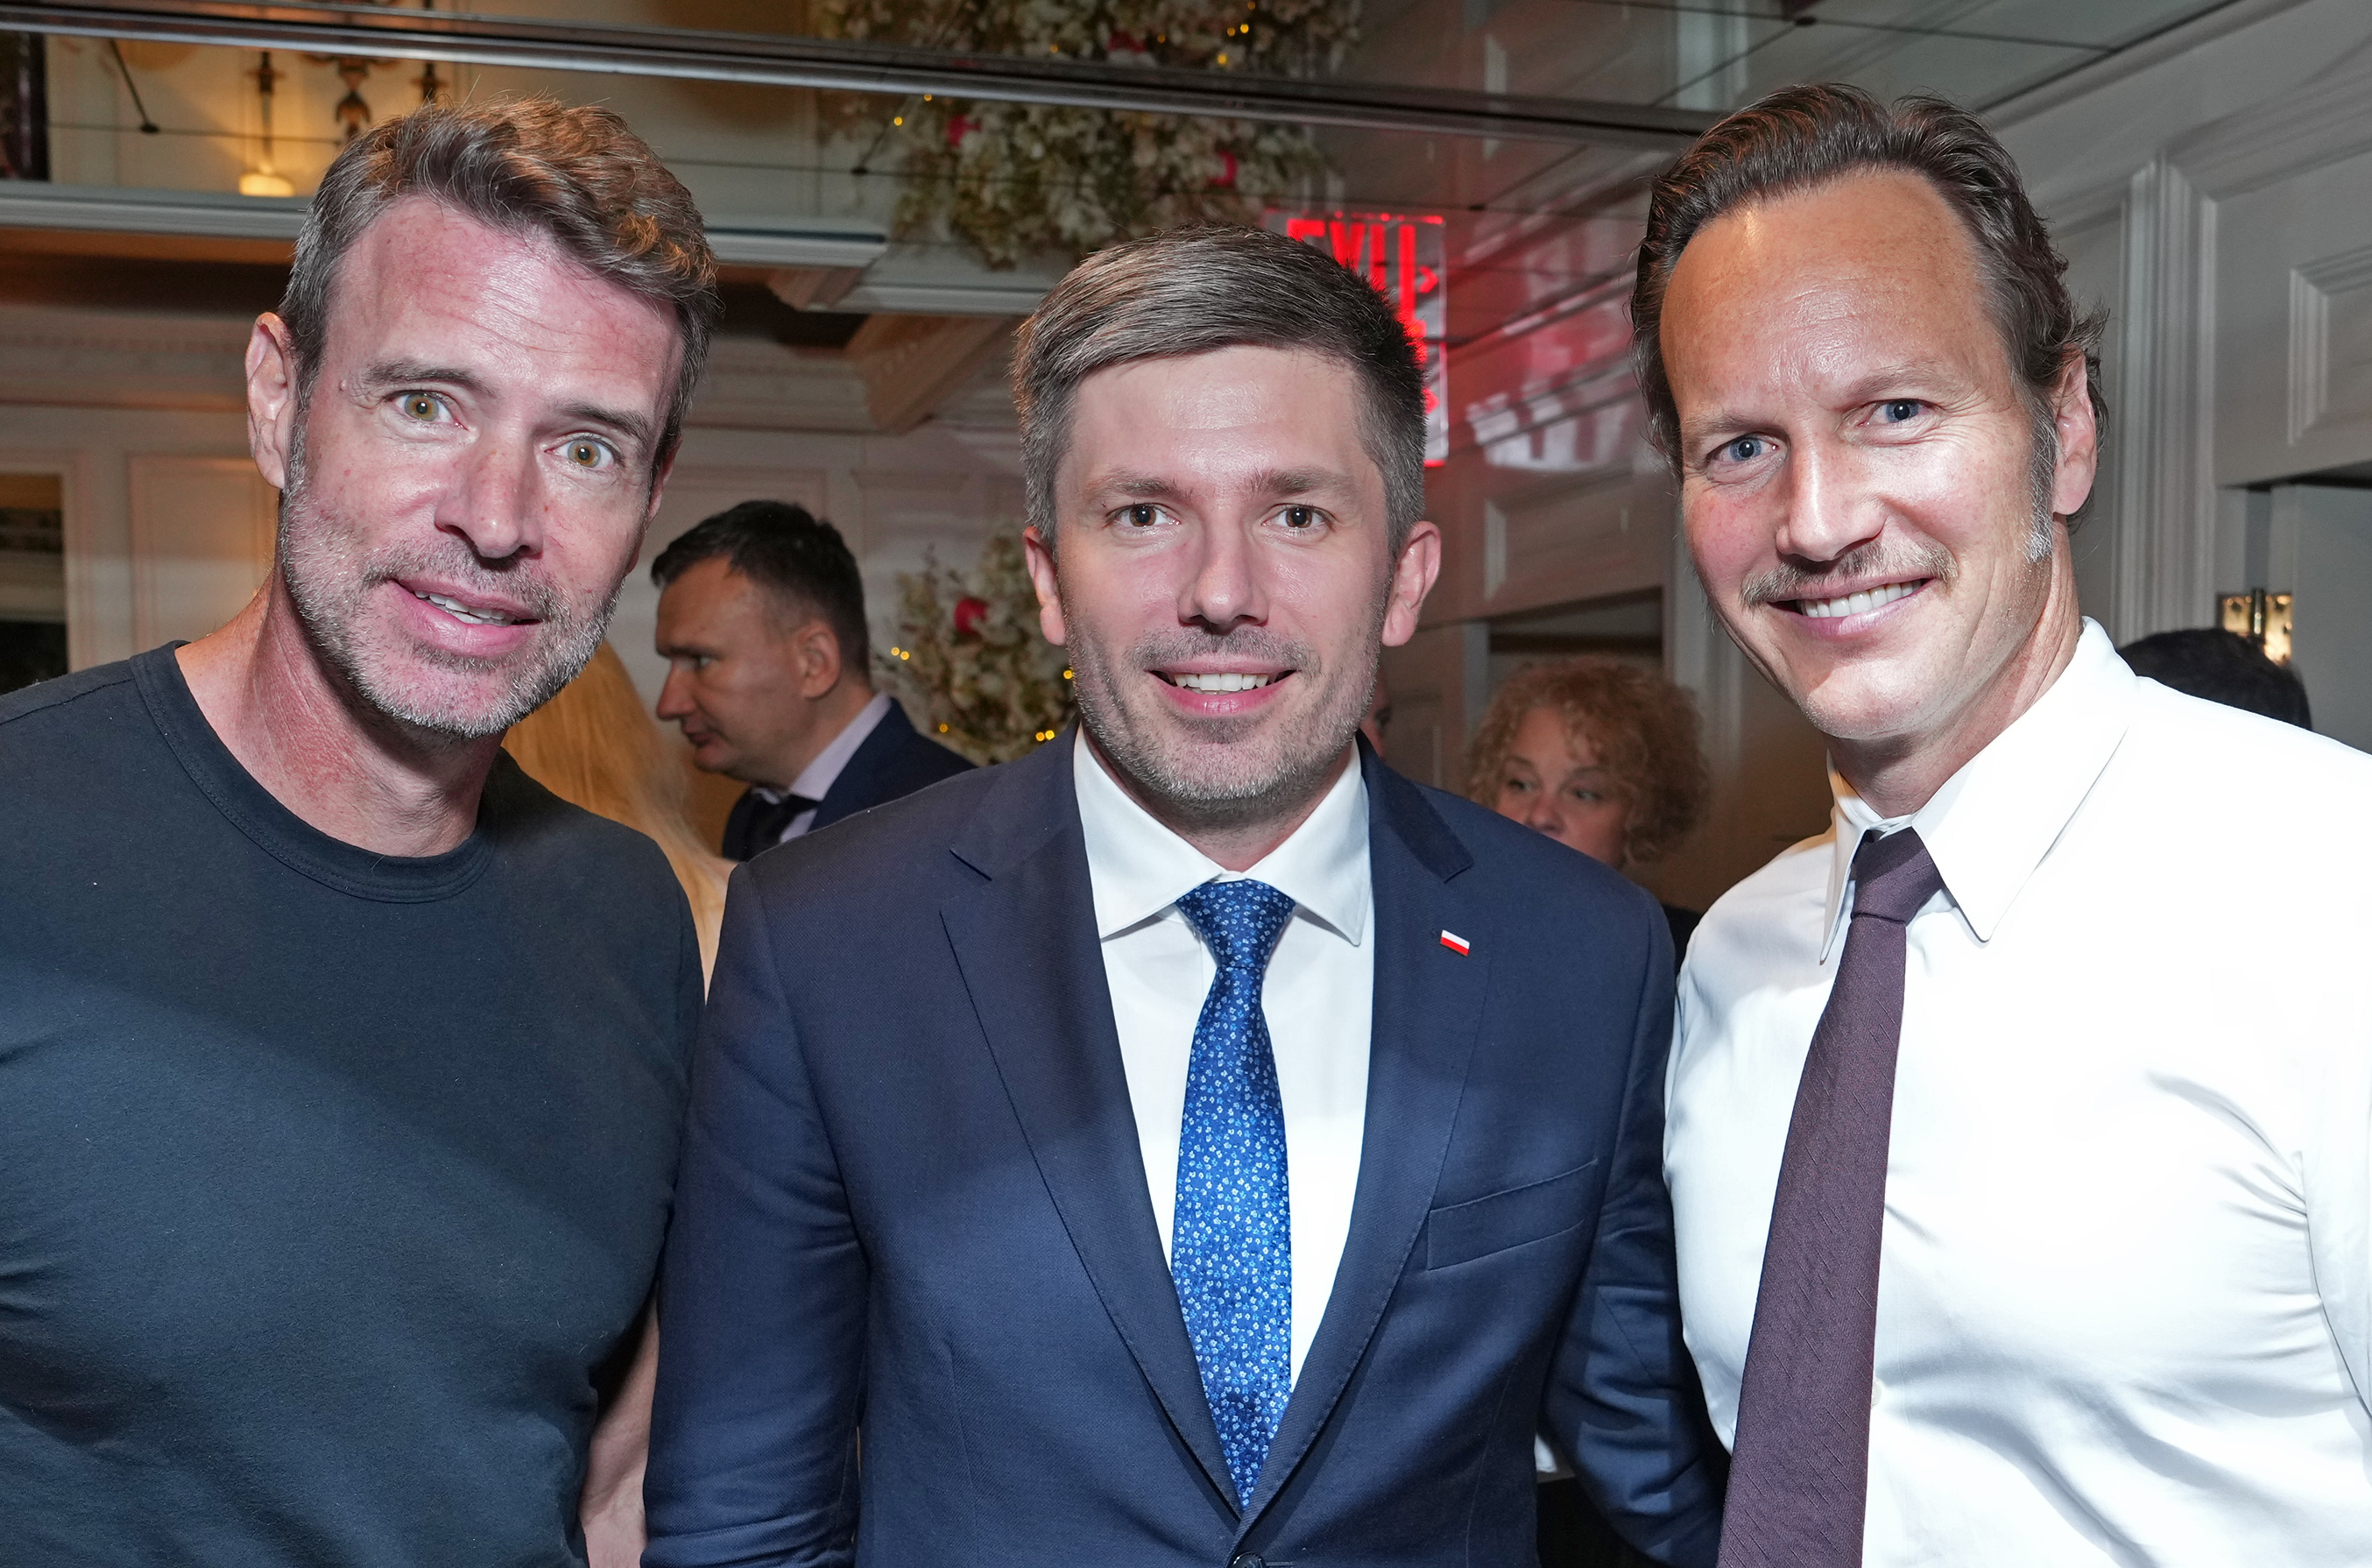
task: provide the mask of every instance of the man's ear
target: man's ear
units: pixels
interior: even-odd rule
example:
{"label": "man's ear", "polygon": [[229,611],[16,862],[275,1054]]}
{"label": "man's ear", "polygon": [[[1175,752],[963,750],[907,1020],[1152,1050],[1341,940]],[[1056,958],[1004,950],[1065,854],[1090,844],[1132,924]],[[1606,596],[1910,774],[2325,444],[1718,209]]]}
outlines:
{"label": "man's ear", "polygon": [[296,446],[299,370],[291,335],[283,319],[269,311],[255,319],[244,359],[249,437],[252,455],[262,475],[275,490],[285,490],[290,457]]}
{"label": "man's ear", "polygon": [[1394,566],[1381,638],[1383,646],[1399,646],[1407,643],[1418,627],[1422,605],[1437,578],[1440,570],[1442,540],[1438,528],[1429,521],[1415,522]]}
{"label": "man's ear", "polygon": [[2088,367],[2080,349],[2067,355],[2053,397],[2053,423],[2059,455],[2054,470],[2051,510],[2055,517],[2069,517],[2083,507],[2097,480],[2099,438],[2095,410],[2089,396]]}
{"label": "man's ear", "polygon": [[827,622],[820,619],[806,623],[791,634],[798,692],[802,698],[811,702],[822,698],[839,683],[843,671],[843,656],[838,638]]}
{"label": "man's ear", "polygon": [[1039,528],[1033,525],[1024,529],[1023,538],[1026,563],[1040,606],[1041,632],[1049,643],[1058,646],[1066,645],[1067,633],[1060,599],[1054,553]]}

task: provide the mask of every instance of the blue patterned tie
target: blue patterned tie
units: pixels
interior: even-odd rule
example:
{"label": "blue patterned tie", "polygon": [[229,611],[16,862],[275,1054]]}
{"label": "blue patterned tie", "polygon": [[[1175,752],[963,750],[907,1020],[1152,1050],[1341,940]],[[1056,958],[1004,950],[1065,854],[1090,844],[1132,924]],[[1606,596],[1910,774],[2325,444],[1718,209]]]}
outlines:
{"label": "blue patterned tie", "polygon": [[1256,880],[1207,883],[1178,900],[1178,907],[1211,950],[1218,969],[1195,1029],[1184,1099],[1171,1247],[1172,1275],[1239,1505],[1248,1506],[1291,1391],[1291,1239],[1285,1132],[1271,1040],[1261,1001],[1268,959],[1296,905],[1280,890]]}

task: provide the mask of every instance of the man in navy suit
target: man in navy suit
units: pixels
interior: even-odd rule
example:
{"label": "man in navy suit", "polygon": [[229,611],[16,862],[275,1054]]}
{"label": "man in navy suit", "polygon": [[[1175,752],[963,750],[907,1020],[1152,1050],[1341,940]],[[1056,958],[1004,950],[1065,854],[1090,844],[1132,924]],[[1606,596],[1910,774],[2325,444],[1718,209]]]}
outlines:
{"label": "man in navy suit", "polygon": [[750,783],[729,814],[720,850],[738,861],[971,768],[965,758],[917,733],[895,700],[873,689],[863,587],[856,563],[836,529],[795,504],[748,501],[699,523],[671,542],[652,563],[653,580],[661,589],[656,645],[671,667],[657,709],[660,719],[679,722],[700,767]]}
{"label": "man in navy suit", "polygon": [[1187,1566],[1530,1564],[1536,1433],[1566,1453],[1617,1529],[1658,1562],[1711,1565],[1720,1524],[1719,1483],[1679,1336],[1669,1207],[1659,1173],[1672,955],[1655,901],[1602,866],[1491,813],[1394,775],[1355,739],[1383,646],[1406,641],[1439,565],[1440,535],[1422,519],[1423,383],[1408,338],[1379,295],[1320,252],[1255,230],[1206,228],[1121,246],[1083,262],[1023,329],[1015,373],[1043,628],[1073,658],[1082,726],[1020,761],[966,776],[737,872],[702,1048],[663,1287],[664,1336],[647,1492],[654,1568],[734,1564]]}

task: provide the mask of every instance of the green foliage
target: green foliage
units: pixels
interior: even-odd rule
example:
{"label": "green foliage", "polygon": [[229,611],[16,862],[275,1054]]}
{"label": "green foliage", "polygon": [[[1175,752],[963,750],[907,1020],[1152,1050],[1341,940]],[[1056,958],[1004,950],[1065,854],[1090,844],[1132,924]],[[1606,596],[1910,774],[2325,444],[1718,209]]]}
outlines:
{"label": "green foliage", "polygon": [[[905,181],[897,220],[903,234],[944,226],[970,243],[991,266],[1008,267],[1032,252],[1084,253],[1122,238],[1193,222],[1247,222],[1326,167],[1308,131],[1295,125],[1066,107],[873,96],[849,100],[859,131],[886,137]],[[818,0],[815,22],[824,35],[957,51],[1308,77],[1333,69],[1357,37],[1358,0]]]}
{"label": "green foliage", "polygon": [[928,556],[924,572],[900,575],[899,640],[876,661],[884,682],[912,698],[926,715],[925,732],[982,765],[1015,760],[1058,734],[1073,715],[1070,674],[1063,650],[1046,642],[1040,632],[1038,605],[1019,540],[1010,534],[989,538],[974,570],[967,577]]}

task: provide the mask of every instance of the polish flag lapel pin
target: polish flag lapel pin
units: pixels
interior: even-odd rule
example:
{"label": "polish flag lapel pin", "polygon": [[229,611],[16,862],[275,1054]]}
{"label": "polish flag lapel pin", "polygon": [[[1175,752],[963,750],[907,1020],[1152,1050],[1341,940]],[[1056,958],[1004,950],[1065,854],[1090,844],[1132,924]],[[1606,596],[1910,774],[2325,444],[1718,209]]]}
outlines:
{"label": "polish flag lapel pin", "polygon": [[1460,956],[1468,956],[1471,950],[1471,943],[1465,938],[1444,928],[1440,934],[1440,941],[1441,945]]}

